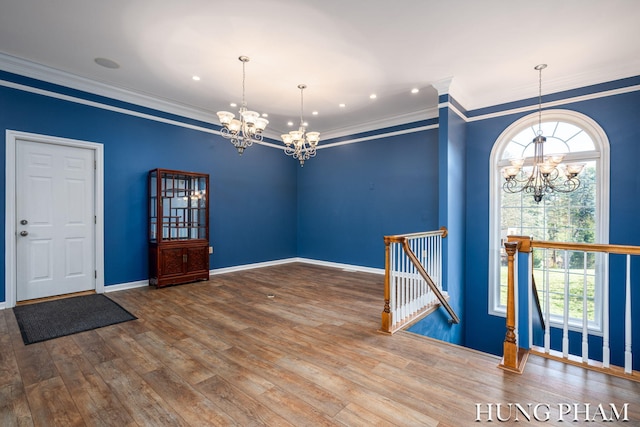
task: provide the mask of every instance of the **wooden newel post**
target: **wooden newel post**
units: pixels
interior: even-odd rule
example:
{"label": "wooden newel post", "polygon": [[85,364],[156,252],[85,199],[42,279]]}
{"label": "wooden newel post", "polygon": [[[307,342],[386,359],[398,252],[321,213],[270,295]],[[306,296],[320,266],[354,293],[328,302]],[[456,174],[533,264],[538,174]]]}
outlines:
{"label": "wooden newel post", "polygon": [[508,259],[508,283],[507,298],[506,321],[506,334],[503,346],[503,358],[502,362],[499,366],[504,369],[521,373],[523,369],[528,353],[520,351],[516,342],[515,327],[515,270],[514,261],[520,242],[505,242],[505,247]]}
{"label": "wooden newel post", "polygon": [[381,332],[391,333],[392,321],[392,315],[390,307],[390,244],[390,240],[385,237],[385,268],[384,291],[384,308],[382,312],[381,319]]}

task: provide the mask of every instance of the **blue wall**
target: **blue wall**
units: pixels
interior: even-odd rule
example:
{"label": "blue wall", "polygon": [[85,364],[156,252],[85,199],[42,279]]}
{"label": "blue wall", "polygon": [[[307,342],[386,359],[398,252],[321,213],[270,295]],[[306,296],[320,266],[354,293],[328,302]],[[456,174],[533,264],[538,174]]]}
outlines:
{"label": "blue wall", "polygon": [[[296,164],[279,150],[257,145],[250,148],[240,157],[234,147],[224,138],[209,133],[0,86],[0,131],[6,129],[102,143],[104,147],[105,265],[105,286],[147,279],[147,171],[157,167],[210,173],[210,242],[216,251],[210,258],[210,268],[216,268],[296,257]],[[98,97],[1,72],[1,78],[91,99]],[[0,234],[5,235],[5,187],[0,185]],[[1,137],[0,156],[0,175],[5,176],[5,139]],[[96,100],[145,112],[150,110],[102,98]],[[171,119],[211,128],[208,124],[173,116]],[[0,302],[5,300],[4,283],[0,288]],[[5,278],[4,263],[0,263],[0,277]],[[4,259],[4,245],[1,245],[0,256]],[[171,116],[158,111],[157,116]]]}
{"label": "blue wall", "polygon": [[[468,347],[495,354],[501,354],[505,331],[505,318],[488,315],[488,301],[489,193],[489,160],[492,147],[501,132],[528,112],[469,122],[467,132],[467,183],[466,282],[466,318],[474,320],[467,323],[465,331],[465,342]],[[640,225],[636,219],[640,192],[640,177],[637,166],[639,156],[640,126],[638,120],[640,109],[640,91],[571,103],[557,107],[580,112],[594,119],[604,130],[610,142],[610,244],[640,245]],[[620,325],[623,305],[623,269],[618,268],[619,261],[613,259],[610,265],[612,293],[610,304],[612,313],[611,324]],[[636,85],[640,82],[640,77],[547,96],[542,101],[569,99],[574,96],[597,92],[607,89]],[[612,363],[621,364],[621,343],[625,343],[621,330],[612,330],[611,340],[617,344],[616,354],[612,354]],[[633,277],[633,307],[640,307],[640,281]],[[491,112],[508,111],[514,104],[495,107]],[[636,344],[640,339],[640,333],[636,327],[633,339]],[[634,356],[634,364],[640,363],[640,358],[637,351]],[[535,105],[537,100],[530,100],[528,105]]]}
{"label": "blue wall", "polygon": [[437,219],[438,199],[437,129],[433,129],[319,150],[317,156],[306,163],[298,172],[298,256],[306,258],[384,269],[384,247],[383,236],[438,229]]}
{"label": "blue wall", "polygon": [[[465,321],[464,308],[464,285],[465,260],[464,239],[465,235],[466,171],[466,122],[450,108],[446,106],[439,109],[439,145],[438,149],[439,165],[439,226],[446,226],[449,234],[443,241],[443,266],[445,273],[443,280],[443,289],[447,291],[450,297],[449,304],[460,319],[460,324],[451,324],[449,315],[442,307],[435,314],[426,317],[411,327],[409,331],[464,346],[464,325]],[[440,95],[440,103],[450,102],[455,105],[455,100],[448,95]]]}

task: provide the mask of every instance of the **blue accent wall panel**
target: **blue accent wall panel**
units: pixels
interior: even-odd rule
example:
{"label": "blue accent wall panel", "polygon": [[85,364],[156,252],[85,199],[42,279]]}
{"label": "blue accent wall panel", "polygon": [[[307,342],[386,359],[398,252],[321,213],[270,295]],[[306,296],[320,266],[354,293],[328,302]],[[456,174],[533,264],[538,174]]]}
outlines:
{"label": "blue accent wall panel", "polygon": [[450,318],[444,308],[440,308],[436,315],[430,315],[413,325],[409,330],[430,337],[462,345],[464,344],[464,326],[465,322],[464,309],[465,266],[466,190],[466,122],[449,108],[440,108],[439,144],[439,226],[446,226],[449,233],[443,241],[443,267],[446,273],[443,288],[449,293],[451,306],[461,320],[460,324],[456,325],[448,323]]}
{"label": "blue accent wall panel", "polygon": [[[296,256],[296,163],[278,150],[258,145],[251,146],[241,157],[229,142],[218,135],[4,87],[0,87],[0,129],[4,133],[6,129],[100,143],[104,145],[105,286],[148,279],[147,218],[147,171],[156,167],[210,173],[210,242],[216,251],[210,258],[211,269],[288,258]],[[4,237],[5,213],[5,189],[3,184],[0,188],[0,225]],[[5,142],[3,136],[0,151],[0,175],[5,176]],[[4,262],[0,266],[0,277],[5,277]],[[4,301],[4,284],[0,289],[0,301]],[[0,249],[4,258],[4,244]]]}
{"label": "blue accent wall panel", "polygon": [[449,155],[447,172],[448,176],[448,193],[447,202],[449,206],[447,227],[450,233],[446,239],[448,247],[448,264],[447,269],[448,276],[446,289],[449,294],[452,307],[461,319],[461,325],[451,325],[451,331],[445,340],[453,343],[464,344],[464,328],[465,318],[464,311],[465,267],[466,259],[465,255],[466,213],[467,209],[466,204],[466,123],[456,114],[449,109],[448,113],[449,119],[448,139],[449,143]]}
{"label": "blue accent wall panel", "polygon": [[437,130],[429,130],[319,150],[316,157],[306,162],[298,172],[298,256],[306,258],[384,269],[384,247],[383,236],[430,230],[439,228],[437,214]]}

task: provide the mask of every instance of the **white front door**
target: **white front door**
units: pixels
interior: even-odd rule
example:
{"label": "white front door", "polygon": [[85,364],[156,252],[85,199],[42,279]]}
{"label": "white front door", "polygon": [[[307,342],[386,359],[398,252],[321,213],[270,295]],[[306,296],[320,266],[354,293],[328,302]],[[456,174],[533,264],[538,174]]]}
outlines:
{"label": "white front door", "polygon": [[95,151],[90,149],[17,139],[16,146],[16,298],[19,301],[96,289],[95,269]]}

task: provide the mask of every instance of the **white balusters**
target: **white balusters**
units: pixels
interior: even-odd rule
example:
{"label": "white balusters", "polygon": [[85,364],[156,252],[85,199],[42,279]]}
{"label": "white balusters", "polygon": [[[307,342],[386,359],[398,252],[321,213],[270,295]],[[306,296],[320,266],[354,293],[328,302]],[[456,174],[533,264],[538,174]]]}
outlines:
{"label": "white balusters", "polygon": [[389,301],[390,311],[392,315],[393,322],[395,323],[395,315],[393,314],[397,312],[397,306],[398,294],[397,290],[398,286],[397,263],[397,256],[396,254],[398,245],[394,243],[390,243],[388,248],[389,260],[389,269],[388,273],[389,277],[389,284],[390,288],[389,293]]}
{"label": "white balusters", "polygon": [[632,337],[631,333],[632,329],[631,318],[631,275],[630,271],[631,267],[631,256],[627,254],[626,261],[626,271],[625,294],[625,345],[624,369],[625,373],[630,374],[632,370],[632,358],[631,345]]}
{"label": "white balusters", "polygon": [[[603,280],[603,292],[602,299],[603,297],[602,316],[603,340],[603,368],[610,368],[610,344],[609,340],[610,334],[610,318],[609,299],[610,289],[608,277]],[[604,262],[608,264],[609,255],[603,254]]]}
{"label": "white balusters", "polygon": [[[429,286],[405,252],[401,240],[389,242],[389,280],[390,292],[389,304],[392,317],[392,326],[399,325],[423,311],[435,303],[437,299]],[[442,264],[442,231],[437,231],[400,236],[390,236],[406,238],[409,248],[420,262],[427,273],[441,290]]]}
{"label": "white balusters", "polygon": [[550,288],[549,271],[547,257],[547,251],[546,249],[542,251],[544,254],[543,258],[545,277],[544,284],[545,306],[544,312],[545,314],[545,322],[544,345],[544,352],[549,354],[550,350]]}
{"label": "white balusters", "polygon": [[588,335],[589,337],[588,328],[588,300],[587,277],[587,265],[588,267],[587,257],[588,253],[584,251],[583,256],[583,273],[582,312],[583,312],[582,321],[583,326],[582,329],[582,361],[586,363],[589,358]]}
{"label": "white balusters", "polygon": [[569,261],[568,253],[565,249],[564,254],[563,262],[564,268],[564,282],[563,305],[563,328],[562,351],[563,357],[567,359],[569,352],[569,283]]}
{"label": "white balusters", "polygon": [[[640,272],[635,272],[636,285],[632,284],[631,265],[631,255],[640,255],[640,246],[551,242],[547,241],[538,242],[518,236],[512,236],[511,244],[517,240],[525,247],[524,251],[528,253],[532,249],[542,254],[542,284],[541,295],[544,324],[543,344],[538,338],[534,339],[533,317],[538,315],[531,293],[519,303],[517,293],[519,286],[509,276],[510,297],[516,302],[514,309],[527,309],[529,314],[528,327],[529,346],[535,353],[553,358],[563,358],[566,362],[609,371],[614,375],[623,376],[630,375],[637,376],[639,368],[635,366],[632,350],[633,319],[640,319],[638,308],[632,305],[633,289],[637,284]],[[610,258],[623,255],[626,262],[624,272],[621,265],[611,276],[612,283],[608,274]],[[530,256],[527,267],[529,279],[528,289],[532,292],[533,256]],[[555,258],[548,254],[550,250],[562,252],[562,267],[555,267]],[[600,337],[602,338],[602,354],[589,346]],[[612,300],[609,292],[615,292],[616,300]],[[614,310],[615,316],[610,316],[610,310]],[[596,283],[602,283],[599,291]],[[610,308],[610,304],[615,302],[615,306]],[[612,356],[615,366],[611,365]],[[578,262],[582,255],[582,263]],[[611,341],[612,336],[617,338]]]}

